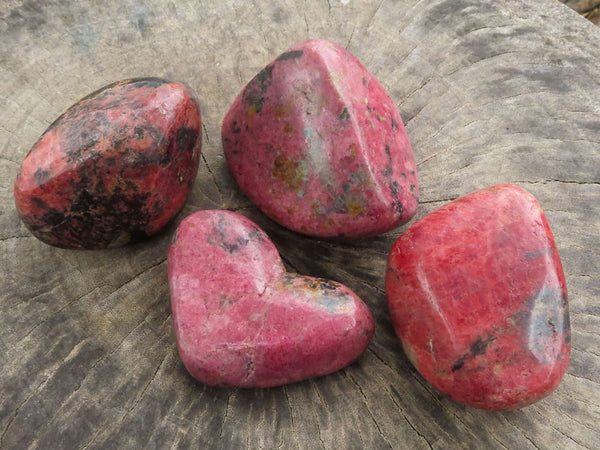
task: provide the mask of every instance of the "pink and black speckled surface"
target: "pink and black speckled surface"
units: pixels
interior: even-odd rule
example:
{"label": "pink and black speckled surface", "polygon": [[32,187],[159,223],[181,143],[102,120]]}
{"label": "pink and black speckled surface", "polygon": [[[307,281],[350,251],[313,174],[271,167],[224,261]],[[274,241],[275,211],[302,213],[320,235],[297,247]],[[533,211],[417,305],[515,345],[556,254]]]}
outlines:
{"label": "pink and black speckled surface", "polygon": [[205,384],[221,386],[262,387],[279,385],[327,374],[343,368],[359,357],[367,347],[374,332],[374,321],[366,305],[348,287],[336,282],[286,272],[276,248],[265,233],[248,219],[234,212],[219,210],[206,210],[194,213],[181,222],[169,250],[168,265],[172,311],[179,353],[184,364],[192,376]]}
{"label": "pink and black speckled surface", "polygon": [[69,248],[99,248],[119,246],[157,233],[181,208],[196,176],[201,147],[201,117],[198,105],[192,94],[184,85],[155,78],[146,78],[121,81],[100,89],[72,106],[49,127],[30,151],[23,162],[15,183],[14,191],[16,204],[23,221],[35,236],[48,244]]}
{"label": "pink and black speckled surface", "polygon": [[262,70],[244,89],[235,100],[224,120],[222,128],[223,146],[231,172],[246,195],[270,217],[292,230],[311,235],[325,237],[359,237],[379,234],[408,221],[416,212],[418,201],[418,184],[413,153],[400,116],[392,100],[372,74],[367,71],[358,60],[342,47],[327,41],[316,39],[301,43],[291,48]]}
{"label": "pink and black speckled surface", "polygon": [[567,368],[570,352],[570,329],[566,285],[560,258],[546,218],[536,199],[526,191],[514,185],[500,185],[474,192],[458,199],[435,211],[414,224],[395,242],[389,256],[386,283],[387,296],[393,322],[407,356],[423,376],[437,388],[457,401],[481,408],[499,410],[520,408],[543,398],[556,388]]}

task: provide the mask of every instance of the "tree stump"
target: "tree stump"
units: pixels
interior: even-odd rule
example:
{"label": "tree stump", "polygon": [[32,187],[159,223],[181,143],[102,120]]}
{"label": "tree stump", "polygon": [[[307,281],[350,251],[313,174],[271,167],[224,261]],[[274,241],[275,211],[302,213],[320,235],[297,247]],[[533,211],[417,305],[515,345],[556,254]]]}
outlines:
{"label": "tree stump", "polygon": [[[428,2],[404,0],[285,0],[264,2],[140,0],[85,2],[10,0],[0,5],[0,104],[0,252],[3,287],[0,300],[0,448],[461,448],[596,448],[600,440],[600,305],[600,57],[600,30],[559,2],[532,0],[433,0]],[[384,291],[384,273],[389,247],[408,225],[374,238],[347,242],[313,239],[285,230],[262,215],[240,192],[226,168],[220,137],[221,121],[238,92],[259,70],[292,44],[318,36],[347,47],[383,84],[400,110],[418,162],[421,200],[416,220],[458,196],[496,183],[516,183],[533,193],[545,210],[563,260],[570,297],[573,351],[569,370],[555,393],[534,405],[513,412],[490,412],[459,405],[433,389],[415,370],[404,355],[390,323]],[[215,389],[196,382],[186,372],[177,354],[170,311],[165,254],[177,222],[198,209],[236,210],[257,222],[272,238],[289,268],[304,274],[338,280],[353,289],[369,305],[376,322],[376,334],[368,350],[356,363],[332,375],[271,389]],[[162,234],[143,243],[102,251],[76,251],[53,248],[33,238],[18,218],[13,199],[13,183],[22,159],[48,125],[79,98],[115,80],[152,75],[184,82],[196,92],[204,118],[203,155],[196,184],[182,212]]]}
{"label": "tree stump", "polygon": [[600,0],[559,0],[579,13],[581,14],[589,20],[598,25],[600,25]]}

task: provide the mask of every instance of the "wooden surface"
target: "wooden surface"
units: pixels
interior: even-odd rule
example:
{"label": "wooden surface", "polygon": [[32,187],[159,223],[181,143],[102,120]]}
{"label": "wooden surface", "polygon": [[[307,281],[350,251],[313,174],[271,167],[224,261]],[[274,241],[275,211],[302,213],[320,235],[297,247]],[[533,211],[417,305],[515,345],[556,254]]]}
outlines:
{"label": "wooden surface", "polygon": [[[455,0],[409,1],[307,0],[253,1],[140,0],[85,2],[5,0],[0,5],[0,264],[3,283],[0,296],[0,448],[82,448],[403,448],[598,448],[600,441],[600,218],[600,30],[561,3],[550,0]],[[547,213],[564,264],[570,296],[573,349],[569,371],[553,396],[522,410],[497,414],[461,406],[434,391],[408,363],[393,332],[385,303],[384,272],[388,249],[405,227],[373,239],[339,243],[310,239],[284,230],[257,212],[237,189],[225,166],[220,139],[220,122],[236,94],[258,70],[292,44],[310,37],[323,37],[348,47],[380,80],[398,106],[414,148],[422,192],[418,218],[469,191],[505,181],[521,185],[536,196]],[[183,81],[195,91],[201,103],[205,126],[204,154],[196,185],[176,223],[197,209],[224,208],[243,212],[263,227],[271,236],[289,267],[305,274],[335,279],[353,288],[370,306],[378,326],[371,346],[358,362],[333,375],[265,391],[205,388],[188,376],[178,357],[172,328],[165,257],[174,224],[158,237],[141,244],[105,251],[69,251],[50,247],[33,238],[20,221],[13,205],[12,184],[24,155],[50,123],[80,97],[114,80],[150,75]]]}
{"label": "wooden surface", "polygon": [[582,15],[594,23],[600,26],[600,0],[559,0]]}

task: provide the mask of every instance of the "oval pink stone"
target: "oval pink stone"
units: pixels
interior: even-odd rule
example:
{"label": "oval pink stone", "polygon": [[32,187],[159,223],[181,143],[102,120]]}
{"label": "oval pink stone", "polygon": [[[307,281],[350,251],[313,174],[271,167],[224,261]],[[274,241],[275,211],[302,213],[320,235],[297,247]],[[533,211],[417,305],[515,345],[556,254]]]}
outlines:
{"label": "oval pink stone", "polygon": [[400,116],[392,100],[378,81],[356,58],[343,48],[328,41],[316,39],[301,43],[289,49],[266,67],[246,86],[233,103],[223,122],[222,131],[223,146],[231,172],[246,195],[270,217],[292,230],[319,237],[363,237],[384,232],[411,219],[416,212],[418,201],[418,183],[413,153]]}
{"label": "oval pink stone", "polygon": [[168,254],[168,270],[175,331],[180,357],[192,376],[205,384],[220,386],[260,387],[280,385],[331,373],[346,366],[359,357],[367,347],[374,332],[374,321],[367,307],[350,289],[336,282],[286,272],[276,248],[265,233],[248,219],[234,212],[218,211],[198,211],[181,221]]}

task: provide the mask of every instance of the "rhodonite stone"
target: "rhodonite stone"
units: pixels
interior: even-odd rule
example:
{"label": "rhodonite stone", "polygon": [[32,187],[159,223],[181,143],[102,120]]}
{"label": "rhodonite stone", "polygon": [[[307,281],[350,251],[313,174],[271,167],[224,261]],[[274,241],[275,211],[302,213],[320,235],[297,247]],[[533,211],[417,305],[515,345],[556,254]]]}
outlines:
{"label": "rhodonite stone", "polygon": [[516,409],[532,403],[549,394],[559,383],[567,368],[570,352],[570,328],[565,280],[558,252],[546,218],[535,198],[528,192],[514,185],[501,185],[474,192],[447,204],[412,225],[395,243],[390,252],[386,277],[386,289],[392,320],[407,356],[422,375],[438,389],[457,401],[480,408],[495,410]]}
{"label": "rhodonite stone", "polygon": [[199,211],[184,219],[179,226],[168,254],[168,269],[175,333],[180,356],[191,376],[206,384],[220,386],[262,387],[279,385],[331,373],[346,366],[359,357],[366,348],[374,332],[374,322],[368,308],[350,289],[336,282],[286,272],[276,248],[264,232],[248,219],[236,213],[225,211]]}
{"label": "rhodonite stone", "polygon": [[222,128],[223,146],[230,170],[243,191],[266,214],[281,224],[295,231],[319,237],[361,237],[381,233],[409,220],[416,212],[418,200],[418,185],[413,153],[400,116],[394,104],[377,79],[352,55],[342,47],[327,41],[317,39],[301,43],[289,49],[268,65],[242,90],[225,117]]}
{"label": "rhodonite stone", "polygon": [[68,248],[102,248],[119,246],[157,233],[181,208],[196,176],[201,146],[201,118],[198,105],[192,94],[184,85],[155,78],[146,78],[121,81],[105,87],[76,103],[63,114],[48,128],[26,156],[19,171],[14,188],[16,205],[23,221],[35,236],[48,244]]}

